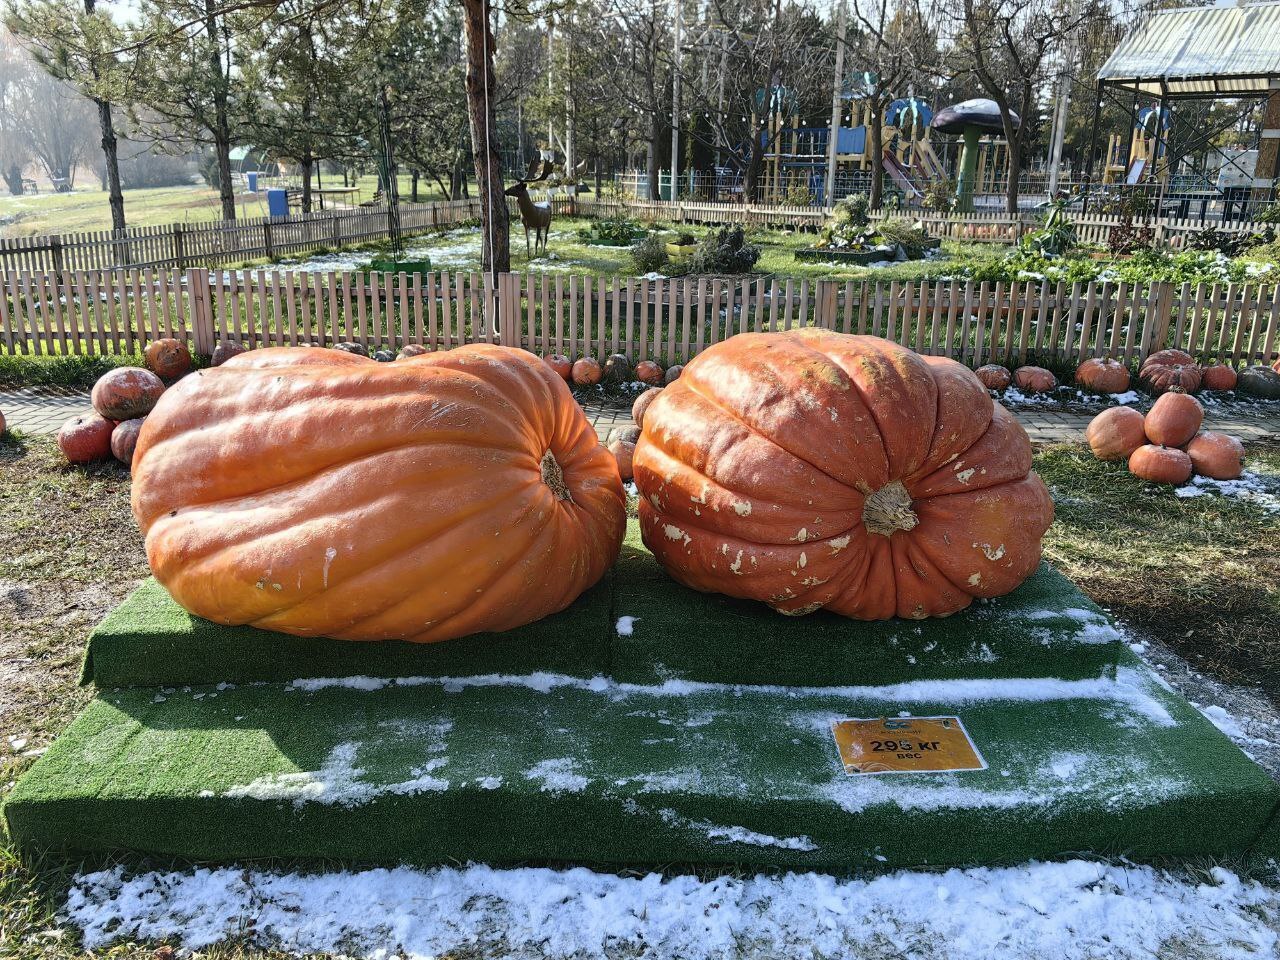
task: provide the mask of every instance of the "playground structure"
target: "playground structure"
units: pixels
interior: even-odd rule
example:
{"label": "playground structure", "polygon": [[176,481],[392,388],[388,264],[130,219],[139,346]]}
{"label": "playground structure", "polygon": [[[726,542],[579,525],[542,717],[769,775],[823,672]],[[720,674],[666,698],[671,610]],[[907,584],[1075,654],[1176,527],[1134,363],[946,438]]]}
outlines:
{"label": "playground structure", "polygon": [[[1157,185],[1156,213],[1169,216],[1206,218],[1212,205],[1224,220],[1246,215],[1275,199],[1275,179],[1280,170],[1280,42],[1280,1],[1264,0],[1223,6],[1179,8],[1151,13],[1122,39],[1098,73],[1092,132],[1085,179],[1092,181],[1099,144],[1101,113],[1104,102],[1121,108],[1131,120],[1127,147],[1123,134],[1108,134],[1099,180],[1104,184]],[[1217,119],[1206,123],[1207,110],[1190,108],[1217,103]],[[1242,128],[1252,124],[1257,135],[1240,142]],[[1228,147],[1217,142],[1228,136],[1237,141]]]}
{"label": "playground structure", "polygon": [[1121,134],[1110,134],[1103,173],[1103,183],[1135,185],[1145,178],[1167,182],[1169,174],[1166,144],[1169,125],[1169,114],[1166,109],[1161,116],[1160,131],[1156,129],[1156,108],[1144,107],[1137,112],[1128,145]]}
{"label": "playground structure", "polygon": [[[766,200],[780,203],[796,191],[807,192],[817,203],[826,204],[824,176],[829,162],[830,126],[803,126],[794,104],[784,99],[784,109],[775,109],[772,128],[764,133],[770,148],[765,156]],[[891,183],[910,201],[921,200],[926,182],[945,177],[945,167],[930,142],[930,124],[933,114],[929,105],[919,98],[909,97],[893,100],[884,110],[881,133],[884,169]],[[856,125],[838,127],[835,157],[837,185],[869,174],[873,167],[869,132],[872,110],[867,99],[846,92],[843,97],[849,104],[849,121],[858,120]],[[721,179],[732,176],[729,170],[718,170]]]}

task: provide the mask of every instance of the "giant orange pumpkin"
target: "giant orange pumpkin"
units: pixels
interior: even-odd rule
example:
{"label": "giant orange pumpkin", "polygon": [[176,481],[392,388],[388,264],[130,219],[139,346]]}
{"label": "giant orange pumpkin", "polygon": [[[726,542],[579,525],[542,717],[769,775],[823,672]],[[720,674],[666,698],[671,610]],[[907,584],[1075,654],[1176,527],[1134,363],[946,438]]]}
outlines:
{"label": "giant orange pumpkin", "polygon": [[860,619],[943,616],[968,606],[973,598],[1006,594],[1038,567],[1041,537],[1054,517],[1050,493],[1031,469],[1032,451],[1026,434],[1014,418],[994,402],[973,372],[949,359],[922,356],[884,339],[808,329],[782,333],[739,335],[705,350],[650,405],[633,459],[645,543],[675,579],[695,589],[762,601],[781,612],[798,616],[822,608]]}
{"label": "giant orange pumpkin", "polygon": [[563,609],[604,574],[617,555],[625,525],[624,497],[616,465],[556,372],[525,351],[491,345],[474,345],[391,364],[318,347],[256,350],[178,382],[146,420],[134,454],[132,504],[155,576],[187,610],[216,622],[354,640],[401,639],[426,642],[515,627]]}

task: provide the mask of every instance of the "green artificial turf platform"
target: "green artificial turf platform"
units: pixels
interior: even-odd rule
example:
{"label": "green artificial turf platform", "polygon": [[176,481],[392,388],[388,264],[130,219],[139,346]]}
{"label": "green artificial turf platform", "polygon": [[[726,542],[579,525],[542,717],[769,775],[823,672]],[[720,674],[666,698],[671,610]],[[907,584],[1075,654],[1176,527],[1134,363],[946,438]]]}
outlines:
{"label": "green artificial turf platform", "polygon": [[605,675],[627,683],[655,683],[671,677],[722,683],[803,685],[886,684],[922,679],[1052,676],[1067,679],[1091,678],[1113,671],[1124,642],[1103,612],[1047,563],[1010,596],[975,603],[967,610],[945,619],[864,623],[821,611],[802,618],[785,618],[762,604],[695,592],[672,581],[643,546],[633,521],[620,558],[606,578],[563,612],[503,634],[482,634],[436,644],[368,643],[297,637],[252,628],[222,626],[186,613],[155,580],[145,582],[92,633],[85,660],[84,678],[102,688],[287,680],[320,676],[464,676],[545,672],[581,677]]}
{"label": "green artificial turf platform", "polygon": [[[371,678],[103,693],[18,783],[4,807],[10,830],[21,846],[130,851],[216,860],[279,857],[418,862],[554,860],[605,864],[686,862],[817,868],[1009,862],[1087,852],[1136,856],[1243,854],[1269,831],[1277,802],[1276,784],[1189,705],[1126,652],[1115,678],[921,681],[892,687],[811,688],[743,687],[673,681],[652,686],[548,675],[380,681]],[[840,763],[829,724],[840,718],[895,716],[958,715],[989,766],[961,773],[848,776]]]}

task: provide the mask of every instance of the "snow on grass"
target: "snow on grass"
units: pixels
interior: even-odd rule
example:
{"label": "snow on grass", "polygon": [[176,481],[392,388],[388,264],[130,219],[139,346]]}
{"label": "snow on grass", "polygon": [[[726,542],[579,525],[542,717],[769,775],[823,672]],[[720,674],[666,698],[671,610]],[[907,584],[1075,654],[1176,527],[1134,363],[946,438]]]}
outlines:
{"label": "snow on grass", "polygon": [[570,758],[558,758],[541,761],[524,774],[525,778],[538,784],[543,792],[556,793],[579,793],[586,789],[590,782],[589,778],[576,772],[577,762]]}
{"label": "snow on grass", "polygon": [[624,637],[633,635],[634,625],[640,618],[632,616],[620,616],[617,621],[615,627],[617,634]]}
{"label": "snow on grass", "polygon": [[748,877],[618,876],[583,869],[400,868],[301,875],[235,867],[127,875],[121,867],[76,877],[62,916],[83,930],[85,948],[96,950],[123,939],[165,939],[194,951],[225,941],[293,954],[332,953],[358,957],[508,956],[515,958],[645,957],[649,960],[721,960],[741,956],[1050,960],[1124,960],[1159,956],[1247,960],[1275,956],[1280,944],[1280,893],[1219,867],[1196,879],[1145,866],[1078,861],[936,872],[899,871],[867,879],[842,879],[811,873]]}
{"label": "snow on grass", "polygon": [[1280,512],[1280,486],[1258,474],[1246,471],[1239,479],[1222,481],[1196,475],[1187,485],[1174,489],[1175,495],[1181,498],[1192,498],[1215,495],[1233,498],[1254,504],[1270,514]]}
{"label": "snow on grass", "polygon": [[439,685],[448,693],[475,687],[517,686],[543,693],[569,688],[621,699],[632,697],[681,698],[703,694],[762,694],[786,698],[819,697],[831,700],[885,701],[901,703],[947,703],[955,706],[994,701],[1044,702],[1078,699],[1107,701],[1122,706],[1157,726],[1173,726],[1175,721],[1151,690],[1151,682],[1144,673],[1132,668],[1120,668],[1115,679],[1064,680],[1055,678],[1017,678],[922,680],[887,685],[808,687],[804,686],[742,685],[675,679],[652,685],[624,683],[602,676],[586,679],[542,672],[526,675],[489,674],[464,677],[425,677],[373,678],[365,676],[297,679],[290,682],[285,691],[314,692],[330,688],[343,688],[369,692],[393,686]]}

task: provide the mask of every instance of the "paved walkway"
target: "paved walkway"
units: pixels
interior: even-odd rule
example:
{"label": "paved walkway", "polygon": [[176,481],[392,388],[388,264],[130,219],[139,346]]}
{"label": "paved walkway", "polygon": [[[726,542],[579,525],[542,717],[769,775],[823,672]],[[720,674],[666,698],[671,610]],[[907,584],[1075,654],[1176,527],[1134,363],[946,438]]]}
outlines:
{"label": "paved walkway", "polygon": [[[27,387],[12,389],[0,389],[0,408],[10,428],[37,435],[54,434],[67,419],[90,410],[88,391],[53,387]],[[1092,414],[1024,408],[1014,411],[1035,444],[1081,441]],[[1205,426],[1226,432],[1247,442],[1280,443],[1280,412],[1264,415],[1233,414],[1211,409],[1206,414]],[[584,404],[584,410],[601,438],[607,441],[612,432],[632,425],[629,406],[614,401],[592,400]]]}

